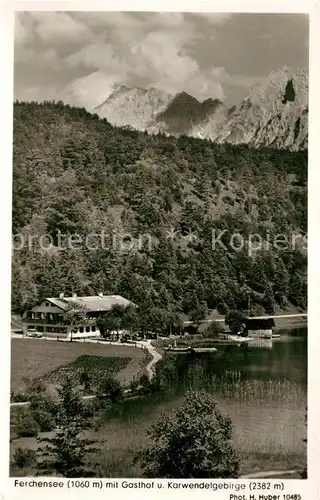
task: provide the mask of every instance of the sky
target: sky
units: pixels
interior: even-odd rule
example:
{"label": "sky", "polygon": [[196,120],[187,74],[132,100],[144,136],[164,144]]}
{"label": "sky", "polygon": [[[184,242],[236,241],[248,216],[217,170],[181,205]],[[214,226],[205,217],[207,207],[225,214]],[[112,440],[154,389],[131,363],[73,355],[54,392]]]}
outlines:
{"label": "sky", "polygon": [[231,105],[237,103],[246,96],[250,87],[266,79],[271,71],[275,71],[285,66],[308,69],[308,16],[303,14],[206,14],[115,12],[30,12],[16,12],[15,23],[15,60],[14,64],[15,98],[21,100],[37,100],[54,99],[85,107],[90,110],[105,100],[114,89],[122,85],[146,87],[153,86],[173,94],[183,90],[201,100],[211,97],[220,99]]}

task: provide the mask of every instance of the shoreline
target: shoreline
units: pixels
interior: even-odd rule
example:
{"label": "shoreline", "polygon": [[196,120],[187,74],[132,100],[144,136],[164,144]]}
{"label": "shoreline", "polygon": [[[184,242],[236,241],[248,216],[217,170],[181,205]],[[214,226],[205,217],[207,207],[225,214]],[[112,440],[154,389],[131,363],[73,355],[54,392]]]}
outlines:
{"label": "shoreline", "polygon": [[281,318],[275,319],[275,328],[276,330],[287,329],[291,329],[308,327],[308,320],[307,318],[299,317],[289,317],[287,318]]}

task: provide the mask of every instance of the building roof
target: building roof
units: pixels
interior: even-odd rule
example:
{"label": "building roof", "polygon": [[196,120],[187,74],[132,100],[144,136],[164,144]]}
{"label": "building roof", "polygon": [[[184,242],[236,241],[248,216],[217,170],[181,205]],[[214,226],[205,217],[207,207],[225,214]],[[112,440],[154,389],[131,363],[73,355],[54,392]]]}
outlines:
{"label": "building roof", "polygon": [[61,309],[66,310],[70,308],[70,306],[74,305],[74,307],[85,307],[88,312],[108,311],[112,309],[113,306],[118,305],[126,307],[130,305],[135,305],[130,301],[119,295],[98,295],[96,296],[74,297],[52,298],[46,298],[47,301],[49,301]]}
{"label": "building roof", "polygon": [[268,328],[275,326],[275,322],[273,318],[271,317],[248,317],[250,318],[246,318],[244,322],[245,322],[246,326],[251,329]]}

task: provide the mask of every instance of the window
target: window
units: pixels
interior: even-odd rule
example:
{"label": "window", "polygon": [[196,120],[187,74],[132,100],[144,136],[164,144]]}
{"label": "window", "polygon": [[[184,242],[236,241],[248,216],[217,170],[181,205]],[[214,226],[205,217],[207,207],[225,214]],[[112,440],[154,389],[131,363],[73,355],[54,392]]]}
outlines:
{"label": "window", "polygon": [[50,307],[50,303],[49,302],[45,302],[45,306],[48,307]]}
{"label": "window", "polygon": [[79,330],[80,333],[83,333],[84,331],[84,327],[80,327]]}
{"label": "window", "polygon": [[96,331],[96,326],[94,325],[93,324],[91,328],[93,333],[94,332]]}
{"label": "window", "polygon": [[90,326],[86,326],[86,332],[90,332]]}

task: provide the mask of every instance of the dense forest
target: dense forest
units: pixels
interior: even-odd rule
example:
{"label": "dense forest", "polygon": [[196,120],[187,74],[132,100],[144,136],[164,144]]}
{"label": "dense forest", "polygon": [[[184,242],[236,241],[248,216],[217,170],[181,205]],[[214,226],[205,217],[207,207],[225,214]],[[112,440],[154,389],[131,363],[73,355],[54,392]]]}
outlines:
{"label": "dense forest", "polygon": [[[13,210],[12,309],[17,312],[47,296],[58,296],[61,291],[66,294],[91,295],[100,292],[122,295],[141,306],[154,310],[156,317],[163,318],[169,313],[182,313],[195,320],[214,308],[223,314],[231,309],[246,310],[250,301],[254,312],[269,312],[289,306],[305,308],[307,297],[306,253],[298,246],[285,248],[266,243],[281,233],[290,238],[295,234],[305,235],[307,231],[307,153],[267,149],[251,149],[245,145],[235,146],[186,137],[175,138],[138,132],[127,128],[115,128],[106,121],[82,108],[71,107],[60,102],[29,103],[15,102],[14,109],[13,185]],[[247,242],[252,234],[258,234],[263,240],[260,250],[250,252],[247,244],[236,251],[230,243],[233,233],[239,233]],[[77,235],[78,245],[61,244],[61,235]],[[224,230],[222,241],[213,248],[213,234],[217,235]],[[90,245],[78,243],[89,235]],[[50,246],[38,243],[49,240],[55,244]]]}

